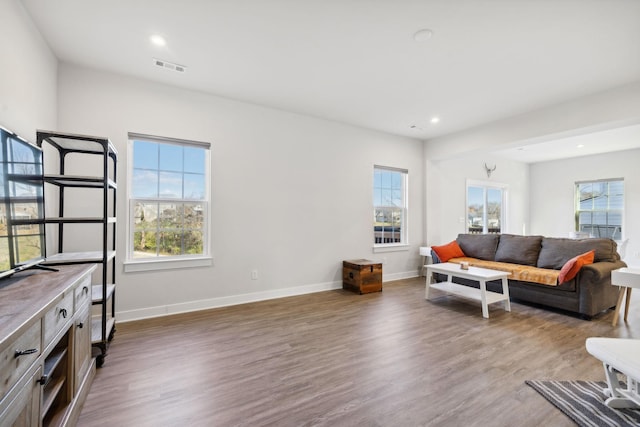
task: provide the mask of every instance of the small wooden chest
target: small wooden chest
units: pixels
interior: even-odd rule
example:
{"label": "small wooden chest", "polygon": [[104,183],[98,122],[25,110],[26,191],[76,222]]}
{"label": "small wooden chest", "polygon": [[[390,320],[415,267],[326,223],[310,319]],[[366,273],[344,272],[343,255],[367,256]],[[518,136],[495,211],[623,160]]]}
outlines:
{"label": "small wooden chest", "polygon": [[382,291],[382,264],[372,261],[364,259],[350,260],[343,261],[343,289],[350,290],[361,294]]}

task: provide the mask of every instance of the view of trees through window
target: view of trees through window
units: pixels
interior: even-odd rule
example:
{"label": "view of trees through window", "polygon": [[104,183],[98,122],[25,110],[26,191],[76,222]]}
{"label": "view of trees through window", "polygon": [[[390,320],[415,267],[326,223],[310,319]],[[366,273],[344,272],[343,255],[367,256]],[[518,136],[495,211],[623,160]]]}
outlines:
{"label": "view of trees through window", "polygon": [[206,225],[208,205],[207,188],[207,165],[208,147],[185,144],[133,139],[133,148],[132,191],[131,195],[132,215],[131,258],[203,255],[206,251]]}
{"label": "view of trees through window", "polygon": [[493,233],[500,233],[502,229],[503,215],[503,189],[500,188],[473,184],[467,186],[467,232],[472,234]]}
{"label": "view of trees through window", "polygon": [[624,181],[621,179],[613,179],[609,180],[605,180],[576,183],[576,231],[587,232],[594,237],[603,237],[615,239],[621,239],[622,229],[622,217],[624,202]]}

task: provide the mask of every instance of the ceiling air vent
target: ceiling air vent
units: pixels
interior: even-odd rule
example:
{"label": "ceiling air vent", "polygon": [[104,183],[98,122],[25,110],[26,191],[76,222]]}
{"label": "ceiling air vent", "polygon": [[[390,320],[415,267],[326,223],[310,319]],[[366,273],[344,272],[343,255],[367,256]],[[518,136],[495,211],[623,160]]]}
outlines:
{"label": "ceiling air vent", "polygon": [[159,67],[182,73],[186,71],[186,66],[181,65],[162,60],[153,58],[155,59],[153,59],[155,65]]}

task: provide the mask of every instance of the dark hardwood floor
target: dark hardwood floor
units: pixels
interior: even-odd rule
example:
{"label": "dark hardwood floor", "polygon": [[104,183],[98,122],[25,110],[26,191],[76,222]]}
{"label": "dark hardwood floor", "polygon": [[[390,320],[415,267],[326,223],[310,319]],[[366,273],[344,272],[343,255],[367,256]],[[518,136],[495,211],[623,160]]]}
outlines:
{"label": "dark hardwood floor", "polygon": [[511,314],[503,311],[501,303],[490,306],[490,319],[482,319],[480,303],[444,296],[431,301],[424,301],[424,278],[384,283],[383,292],[363,295],[337,290],[162,318],[119,324],[103,368],[99,369],[80,418],[78,426],[526,426],[571,426],[575,424],[523,382],[528,379],[605,380],[601,363],[585,351],[585,338],[592,336],[640,338],[640,295],[633,293],[629,321],[612,327],[612,310],[591,322],[513,302]]}

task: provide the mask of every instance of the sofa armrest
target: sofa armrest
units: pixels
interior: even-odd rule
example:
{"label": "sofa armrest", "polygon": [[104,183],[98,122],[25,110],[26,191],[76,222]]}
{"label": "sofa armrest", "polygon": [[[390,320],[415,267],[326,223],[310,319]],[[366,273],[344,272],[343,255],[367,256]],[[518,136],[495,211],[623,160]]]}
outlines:
{"label": "sofa armrest", "polygon": [[592,282],[599,282],[608,277],[610,283],[610,275],[613,270],[625,267],[627,266],[625,262],[618,260],[619,261],[609,262],[603,261],[583,266],[580,271],[580,281],[586,280]]}
{"label": "sofa armrest", "polygon": [[603,261],[583,266],[576,277],[576,289],[579,295],[579,308],[578,312],[589,317],[593,316],[609,308],[615,307],[618,294],[618,288],[611,285],[611,271],[627,266],[623,261],[618,260],[613,262]]}

